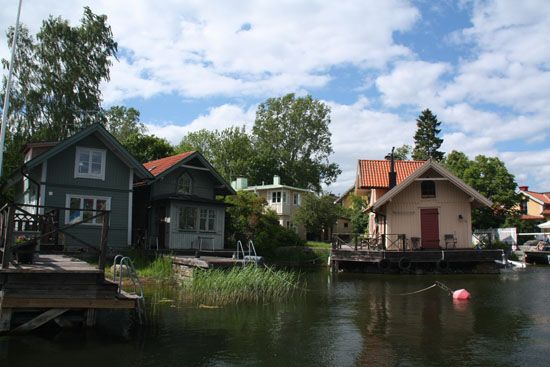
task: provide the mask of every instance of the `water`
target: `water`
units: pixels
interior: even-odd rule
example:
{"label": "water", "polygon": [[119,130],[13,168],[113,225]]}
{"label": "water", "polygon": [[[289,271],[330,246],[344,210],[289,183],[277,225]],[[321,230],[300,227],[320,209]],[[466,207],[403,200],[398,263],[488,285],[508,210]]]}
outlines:
{"label": "water", "polygon": [[[180,300],[183,296],[173,289],[157,287],[147,289],[150,325],[130,341],[115,339],[89,331],[75,331],[0,338],[0,366],[219,366],[494,366],[549,366],[547,353],[550,348],[550,268],[532,267],[523,272],[503,275],[425,276],[384,276],[341,273],[335,276],[322,272],[308,275],[308,294],[276,304],[203,309],[193,307]],[[475,298],[466,303],[455,304],[446,293],[437,288],[415,295],[401,297],[394,294],[414,291],[433,284],[434,280],[441,280],[452,289],[467,288]]]}

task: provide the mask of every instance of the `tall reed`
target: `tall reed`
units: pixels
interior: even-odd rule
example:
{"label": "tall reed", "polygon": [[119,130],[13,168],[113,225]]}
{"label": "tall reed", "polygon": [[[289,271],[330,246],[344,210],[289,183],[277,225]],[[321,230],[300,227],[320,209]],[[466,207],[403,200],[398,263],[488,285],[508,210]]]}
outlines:
{"label": "tall reed", "polygon": [[234,267],[228,270],[223,269],[195,270],[193,278],[183,283],[185,289],[189,294],[194,302],[220,306],[229,304],[248,303],[272,302],[284,299],[293,294],[303,292],[304,286],[300,280],[299,273],[283,271],[249,265],[244,267]]}

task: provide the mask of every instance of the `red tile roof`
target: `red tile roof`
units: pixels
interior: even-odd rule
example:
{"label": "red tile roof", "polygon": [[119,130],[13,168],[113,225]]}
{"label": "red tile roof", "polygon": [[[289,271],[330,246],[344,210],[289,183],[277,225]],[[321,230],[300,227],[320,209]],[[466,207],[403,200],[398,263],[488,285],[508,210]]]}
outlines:
{"label": "red tile roof", "polygon": [[530,215],[524,214],[519,217],[523,220],[542,220],[545,218],[541,215],[538,216],[534,215]]}
{"label": "red tile roof", "polygon": [[167,157],[152,161],[144,163],[143,165],[153,176],[157,176],[170,168],[185,158],[194,153],[194,151],[190,151],[182,153],[176,155]]}
{"label": "red tile roof", "polygon": [[545,204],[550,204],[550,194],[549,192],[545,192],[541,193],[532,191],[522,191],[527,193],[533,197],[541,201]]}
{"label": "red tile roof", "polygon": [[[359,160],[359,188],[385,188],[389,187],[389,182],[390,160]],[[397,173],[397,185],[405,179],[424,164],[427,161],[407,161],[395,160],[395,170]]]}

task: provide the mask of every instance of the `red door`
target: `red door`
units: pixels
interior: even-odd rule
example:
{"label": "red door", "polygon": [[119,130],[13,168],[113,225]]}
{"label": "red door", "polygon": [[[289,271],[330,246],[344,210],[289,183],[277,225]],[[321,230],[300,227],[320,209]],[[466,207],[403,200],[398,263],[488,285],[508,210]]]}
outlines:
{"label": "red door", "polygon": [[438,213],[438,209],[421,209],[421,244],[422,248],[427,249],[439,249],[439,236]]}

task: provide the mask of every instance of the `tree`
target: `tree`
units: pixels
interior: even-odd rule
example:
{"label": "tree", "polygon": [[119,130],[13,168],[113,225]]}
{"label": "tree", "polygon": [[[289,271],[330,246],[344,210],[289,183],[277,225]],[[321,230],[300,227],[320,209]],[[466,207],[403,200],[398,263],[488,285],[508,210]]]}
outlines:
{"label": "tree", "polygon": [[254,149],[254,156],[251,180],[256,183],[264,181],[269,182],[274,175],[279,175],[286,184],[304,188],[309,188],[319,192],[321,188],[321,183],[329,184],[335,181],[337,177],[341,172],[337,164],[329,162],[329,157],[333,152],[329,127],[330,121],[330,110],[328,106],[310,96],[296,98],[294,94],[288,94],[279,98],[270,98],[259,105],[257,109],[255,123],[252,130],[252,142]]}
{"label": "tree", "polygon": [[303,197],[301,206],[294,212],[293,220],[303,225],[309,233],[313,233],[318,236],[321,232],[328,234],[336,223],[341,214],[341,207],[334,203],[334,198],[330,195],[322,195],[318,196],[311,193],[306,193]]}
{"label": "tree", "polygon": [[410,155],[412,151],[412,147],[409,145],[405,144],[401,146],[396,148],[394,152],[394,159],[397,160],[408,160],[410,159]]}
{"label": "tree", "polygon": [[173,155],[175,154],[174,148],[169,143],[166,139],[160,138],[152,135],[132,134],[123,143],[128,152],[134,156],[140,163],[143,163]]}
{"label": "tree", "polygon": [[356,195],[351,195],[351,205],[348,211],[348,216],[350,219],[351,228],[354,235],[354,242],[357,247],[358,235],[363,234],[368,226],[368,216],[365,211],[367,204],[363,198]]}
{"label": "tree", "polygon": [[[11,98],[9,128],[13,134],[20,134],[27,138],[31,137],[35,140],[62,140],[94,122],[104,122],[104,112],[101,108],[101,98],[100,83],[109,80],[109,68],[117,51],[117,44],[113,39],[113,35],[104,15],[96,15],[86,6],[79,26],[72,27],[66,19],[50,17],[42,23],[41,29],[34,40],[25,27],[21,26],[16,57],[17,62],[14,66]],[[14,28],[8,30],[8,43],[12,41]],[[4,68],[8,68],[8,61],[2,60]],[[5,91],[6,79],[4,78],[3,91]]]}
{"label": "tree", "polygon": [[520,200],[520,196],[516,192],[517,185],[514,177],[507,169],[504,163],[499,159],[495,157],[488,157],[481,155],[476,156],[474,160],[469,160],[465,154],[457,151],[452,151],[443,162],[446,167],[472,187],[493,202],[493,208],[474,209],[472,222],[474,228],[497,228],[501,226],[508,220],[518,215],[516,207]]}
{"label": "tree", "polygon": [[105,124],[106,129],[120,142],[123,143],[131,136],[137,134],[144,134],[146,129],[143,123],[140,122],[140,115],[139,111],[131,107],[129,108],[122,106],[113,106],[105,112],[106,119]]}
{"label": "tree", "polygon": [[437,120],[437,116],[432,114],[433,113],[428,109],[422,111],[420,116],[416,119],[417,125],[417,130],[414,136],[415,146],[411,156],[415,160],[425,160],[432,158],[438,161],[442,160],[444,156],[444,153],[438,150],[441,146],[443,139],[439,138],[438,135],[442,130],[438,129],[441,124],[441,122]]}
{"label": "tree", "polygon": [[217,130],[211,131],[203,129],[198,131],[187,134],[182,140],[176,149],[179,152],[194,150],[200,151],[226,180],[230,181],[239,176],[248,177],[250,173],[251,162],[254,157],[251,139],[244,127],[230,127],[220,131]]}

